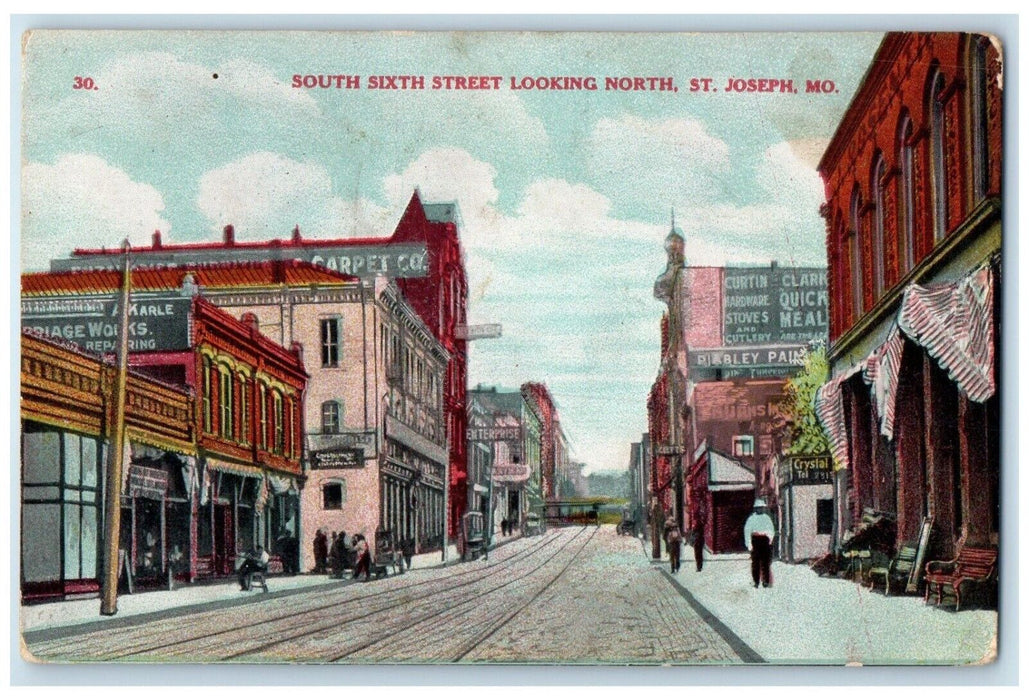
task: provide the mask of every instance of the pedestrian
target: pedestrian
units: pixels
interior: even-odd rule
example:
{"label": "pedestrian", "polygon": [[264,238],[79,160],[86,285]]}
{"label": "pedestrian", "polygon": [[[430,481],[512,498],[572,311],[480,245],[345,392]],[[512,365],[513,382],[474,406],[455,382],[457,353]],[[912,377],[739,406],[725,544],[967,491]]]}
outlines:
{"label": "pedestrian", "polygon": [[353,579],[358,579],[363,571],[367,582],[370,578],[370,553],[367,541],[363,535],[356,535],[357,541],[355,545],[356,553],[356,563],[355,565]]}
{"label": "pedestrian", "polygon": [[664,531],[666,546],[670,559],[671,569],[672,573],[677,573],[680,567],[681,543],[681,532],[674,516],[669,516],[665,522]]}
{"label": "pedestrian", "polygon": [[760,585],[767,587],[772,586],[770,566],[772,546],[776,533],[775,526],[768,512],[766,502],[760,498],[756,498],[754,504],[753,511],[746,521],[744,529],[744,540],[751,554],[751,566],[753,582],[756,589]]}
{"label": "pedestrian", "polygon": [[268,554],[261,545],[257,545],[253,550],[244,554],[244,559],[238,571],[238,578],[241,591],[246,591],[250,589],[250,574],[257,571],[266,572],[268,568],[269,558]]}
{"label": "pedestrian", "polygon": [[315,562],[314,573],[325,573],[328,555],[328,542],[326,534],[322,529],[318,529],[314,539],[313,547]]}
{"label": "pedestrian", "polygon": [[403,540],[402,547],[402,554],[408,571],[411,570],[411,566],[415,547],[415,541],[413,537]]}
{"label": "pedestrian", "polygon": [[333,533],[329,554],[329,566],[332,578],[341,578],[342,574],[344,558],[343,544],[345,536],[345,532],[340,532],[339,534]]}
{"label": "pedestrian", "polygon": [[692,543],[697,573],[702,571],[703,565],[706,525],[706,504],[701,501],[694,520],[694,525],[692,533]]}

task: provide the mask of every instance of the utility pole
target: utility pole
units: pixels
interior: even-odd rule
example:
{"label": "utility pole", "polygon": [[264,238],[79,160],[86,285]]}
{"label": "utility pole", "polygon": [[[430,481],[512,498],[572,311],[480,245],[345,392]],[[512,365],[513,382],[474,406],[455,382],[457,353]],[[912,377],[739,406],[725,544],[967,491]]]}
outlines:
{"label": "utility pole", "polygon": [[110,616],[117,614],[117,597],[120,557],[120,519],[122,488],[122,475],[126,467],[124,463],[125,433],[125,411],[128,361],[129,303],[131,280],[131,269],[129,257],[129,243],[127,239],[123,243],[124,260],[119,315],[119,336],[113,418],[110,434],[106,481],[104,533],[104,549],[101,614]]}

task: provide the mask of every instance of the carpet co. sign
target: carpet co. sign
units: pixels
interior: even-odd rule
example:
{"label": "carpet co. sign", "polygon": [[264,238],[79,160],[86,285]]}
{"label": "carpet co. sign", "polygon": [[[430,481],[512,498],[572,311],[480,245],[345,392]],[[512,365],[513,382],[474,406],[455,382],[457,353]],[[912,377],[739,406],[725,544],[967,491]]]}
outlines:
{"label": "carpet co. sign", "polygon": [[772,267],[726,268],[724,273],[723,336],[726,345],[762,345],[780,343],[802,343],[826,338],[828,330],[828,306],[827,273],[824,268]]}

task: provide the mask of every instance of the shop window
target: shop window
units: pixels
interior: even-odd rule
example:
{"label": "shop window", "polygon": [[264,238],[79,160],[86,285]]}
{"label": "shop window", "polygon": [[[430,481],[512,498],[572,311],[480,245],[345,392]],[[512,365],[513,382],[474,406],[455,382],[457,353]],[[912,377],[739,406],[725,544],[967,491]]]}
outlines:
{"label": "shop window", "polygon": [[754,438],[750,435],[738,435],[732,437],[732,451],[734,457],[752,457],[754,454]]}
{"label": "shop window", "polygon": [[323,367],[338,367],[340,359],[340,318],[327,318],[320,321],[321,357]]}
{"label": "shop window", "polygon": [[833,503],[833,499],[816,499],[816,534],[823,535],[827,535],[832,533],[832,525],[834,508]]}
{"label": "shop window", "polygon": [[322,434],[334,434],[339,433],[341,422],[341,406],[339,402],[333,400],[322,403]]}
{"label": "shop window", "polygon": [[336,481],[324,484],[322,488],[323,506],[323,510],[341,510],[346,498],[345,483]]}

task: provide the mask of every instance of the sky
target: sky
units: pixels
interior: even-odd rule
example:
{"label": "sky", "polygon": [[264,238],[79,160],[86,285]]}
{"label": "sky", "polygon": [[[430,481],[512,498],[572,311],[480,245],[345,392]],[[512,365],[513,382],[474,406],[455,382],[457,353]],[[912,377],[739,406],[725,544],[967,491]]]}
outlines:
{"label": "sky", "polygon": [[[665,268],[663,245],[672,213],[685,236],[687,264],[825,264],[824,227],[817,210],[825,197],[815,167],[882,39],[875,33],[722,34],[74,32],[33,33],[24,40],[22,147],[22,268],[39,271],[77,246],[148,244],[155,228],[169,242],[218,241],[223,225],[234,224],[237,240],[285,239],[296,224],[306,237],[389,236],[416,187],[425,201],[457,201],[469,283],[469,323],[502,323],[503,337],[469,344],[469,383],[515,387],[528,380],[545,382],[552,392],[575,455],[590,471],[627,468],[630,444],[646,431],[646,397],[659,367],[661,302],[653,298],[653,281]],[[599,90],[511,90],[511,78],[596,77]],[[501,76],[498,90],[433,90],[432,76]],[[725,92],[730,78],[792,79],[797,93]],[[360,75],[360,89],[293,88],[294,75]],[[671,77],[676,90],[605,90],[605,77]],[[370,90],[371,76],[425,76],[426,90]],[[807,80],[833,81],[832,93],[806,93]],[[691,78],[710,78],[711,91],[690,92]]]}

